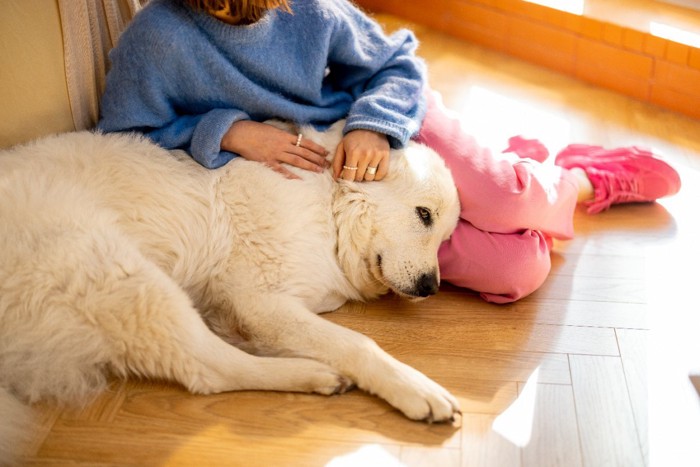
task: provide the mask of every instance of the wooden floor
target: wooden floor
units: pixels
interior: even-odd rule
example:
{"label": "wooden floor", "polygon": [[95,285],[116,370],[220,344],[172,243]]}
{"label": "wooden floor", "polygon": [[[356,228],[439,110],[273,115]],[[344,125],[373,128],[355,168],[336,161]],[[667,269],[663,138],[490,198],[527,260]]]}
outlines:
{"label": "wooden floor", "polygon": [[[700,289],[700,220],[700,121],[692,121],[414,26],[421,43],[420,53],[429,63],[432,83],[486,145],[502,149],[508,136],[521,134],[540,138],[554,151],[573,141],[615,146],[638,144],[656,148],[679,166],[684,185],[680,195],[656,204],[618,207],[597,216],[576,213],[577,238],[555,244],[552,275],[541,289],[526,299],[508,306],[491,306],[472,294],[445,284],[438,296],[414,305],[390,296],[371,304],[349,304],[326,318],[369,335],[392,354],[438,381],[459,398],[464,413],[459,425],[429,425],[406,420],[384,402],[359,391],[333,397],[279,393],[247,392],[200,397],[171,384],[133,381],[114,384],[109,394],[81,410],[63,410],[49,406],[41,407],[42,426],[26,465],[138,465],[353,466],[357,465],[496,466],[578,466],[700,465],[700,401],[688,378],[689,369],[700,369],[700,307],[694,293]],[[391,17],[380,17],[390,29],[400,23]]]}

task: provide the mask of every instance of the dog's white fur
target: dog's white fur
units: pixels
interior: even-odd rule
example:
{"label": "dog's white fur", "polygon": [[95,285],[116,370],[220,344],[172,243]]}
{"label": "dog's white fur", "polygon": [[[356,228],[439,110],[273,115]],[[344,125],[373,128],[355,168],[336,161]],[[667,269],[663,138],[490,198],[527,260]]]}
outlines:
{"label": "dog's white fur", "polygon": [[[458,403],[445,389],[415,370],[385,354],[371,339],[318,317],[350,300],[369,300],[391,290],[408,298],[435,293],[438,277],[437,250],[456,225],[459,201],[449,172],[435,152],[415,143],[392,153],[391,171],[384,181],[371,183],[335,182],[329,171],[319,174],[295,170],[302,180],[289,180],[261,164],[238,158],[217,171],[203,169],[184,154],[165,151],[141,137],[80,132],[50,137],[0,153],[0,427],[0,436],[9,446],[25,407],[16,403],[41,400],[80,401],[104,387],[106,373],[173,379],[194,392],[205,393],[250,389],[338,393],[353,384],[388,401],[412,420],[449,421],[458,410]],[[323,134],[304,128],[305,136],[323,144],[332,153],[340,137],[340,124]]]}

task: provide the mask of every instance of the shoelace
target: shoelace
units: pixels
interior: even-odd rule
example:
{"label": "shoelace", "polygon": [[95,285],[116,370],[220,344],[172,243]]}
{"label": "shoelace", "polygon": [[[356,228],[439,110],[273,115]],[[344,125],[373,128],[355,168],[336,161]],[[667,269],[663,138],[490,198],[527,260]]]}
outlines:
{"label": "shoelace", "polygon": [[639,187],[638,180],[626,171],[613,172],[591,169],[588,176],[594,181],[595,192],[593,201],[587,202],[588,209],[587,210],[589,214],[599,213],[614,204],[629,202],[640,202],[647,201],[639,192]]}

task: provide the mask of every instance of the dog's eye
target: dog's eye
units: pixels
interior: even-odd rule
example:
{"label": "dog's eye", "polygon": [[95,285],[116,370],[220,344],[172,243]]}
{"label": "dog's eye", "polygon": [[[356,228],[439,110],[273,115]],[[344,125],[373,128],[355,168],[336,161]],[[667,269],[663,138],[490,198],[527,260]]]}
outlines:
{"label": "dog's eye", "polygon": [[422,207],[418,206],[420,207],[416,207],[416,212],[418,216],[425,226],[430,226],[432,223],[432,216],[431,212],[428,208]]}

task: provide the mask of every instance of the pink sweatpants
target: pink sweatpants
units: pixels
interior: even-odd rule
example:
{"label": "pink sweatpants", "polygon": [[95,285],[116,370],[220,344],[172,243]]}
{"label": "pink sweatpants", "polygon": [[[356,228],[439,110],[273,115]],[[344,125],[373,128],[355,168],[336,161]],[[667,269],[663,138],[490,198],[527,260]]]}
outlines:
{"label": "pink sweatpants", "polygon": [[460,221],[452,237],[440,246],[439,259],[442,279],[455,285],[477,291],[487,302],[508,303],[528,295],[541,286],[551,269],[550,254],[552,238],[568,239],[573,237],[573,217],[577,196],[577,181],[571,173],[551,164],[543,164],[531,159],[520,158],[514,154],[495,154],[477,144],[476,139],[463,129],[457,115],[444,107],[440,95],[432,90],[428,95],[428,111],[417,140],[441,154],[452,173],[459,193],[461,205]]}

